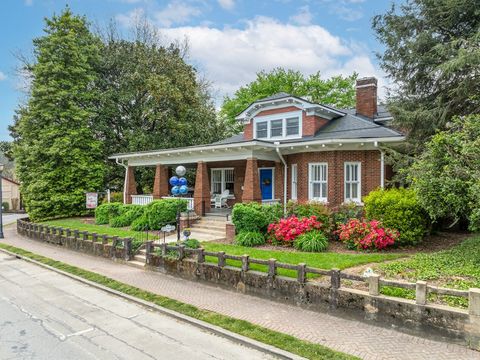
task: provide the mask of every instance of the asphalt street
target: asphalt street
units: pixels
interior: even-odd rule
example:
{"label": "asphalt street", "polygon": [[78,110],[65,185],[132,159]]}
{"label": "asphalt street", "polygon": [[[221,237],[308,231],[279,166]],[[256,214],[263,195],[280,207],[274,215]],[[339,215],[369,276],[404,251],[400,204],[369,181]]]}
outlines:
{"label": "asphalt street", "polygon": [[151,311],[141,306],[76,281],[60,274],[5,254],[0,252],[0,359],[73,359],[77,360],[88,359],[166,359],[170,360],[183,359],[273,359],[270,355],[265,354],[157,312]]}

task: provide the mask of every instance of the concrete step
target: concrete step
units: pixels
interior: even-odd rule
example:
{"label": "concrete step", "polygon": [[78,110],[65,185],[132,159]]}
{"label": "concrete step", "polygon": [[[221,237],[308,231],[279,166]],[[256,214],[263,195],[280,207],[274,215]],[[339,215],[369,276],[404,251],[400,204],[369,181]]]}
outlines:
{"label": "concrete step", "polygon": [[134,267],[141,268],[142,270],[145,266],[145,262],[143,260],[143,262],[135,260],[132,260],[127,262],[127,265]]}
{"label": "concrete step", "polygon": [[[199,220],[205,220],[214,221],[225,222],[227,221],[227,217],[225,215],[221,215],[221,216],[209,214],[207,212],[206,216],[200,218],[202,219]],[[229,216],[229,219],[231,219],[231,216]]]}
{"label": "concrete step", "polygon": [[136,261],[139,261],[145,263],[146,257],[145,255],[137,254],[136,254],[133,259]]}
{"label": "concrete step", "polygon": [[206,234],[217,235],[223,237],[225,237],[225,230],[219,230],[206,228],[198,227],[194,227],[196,228],[191,228],[192,235],[194,233]]}
{"label": "concrete step", "polygon": [[223,224],[207,223],[197,223],[195,224],[194,224],[189,228],[194,229],[199,228],[210,229],[216,231],[221,231],[225,232],[226,228],[227,227]]}

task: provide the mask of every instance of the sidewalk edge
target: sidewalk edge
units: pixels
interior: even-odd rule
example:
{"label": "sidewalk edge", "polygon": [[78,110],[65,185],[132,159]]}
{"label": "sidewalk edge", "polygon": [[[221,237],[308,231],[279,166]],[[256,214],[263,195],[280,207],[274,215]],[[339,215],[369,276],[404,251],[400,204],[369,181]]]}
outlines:
{"label": "sidewalk edge", "polygon": [[292,360],[307,360],[300,356],[275,347],[227,330],[215,325],[210,324],[204,321],[196,319],[172,310],[168,309],[147,301],[118,291],[97,283],[55,268],[32,259],[28,257],[17,254],[1,248],[0,251],[9,255],[55,272],[75,280],[135,303],[174,318],[233,341],[240,344],[283,359]]}

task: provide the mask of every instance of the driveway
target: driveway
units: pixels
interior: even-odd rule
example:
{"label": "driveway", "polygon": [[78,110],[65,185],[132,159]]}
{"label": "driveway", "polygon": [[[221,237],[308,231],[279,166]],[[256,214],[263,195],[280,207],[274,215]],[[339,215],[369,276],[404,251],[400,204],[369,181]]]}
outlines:
{"label": "driveway", "polygon": [[272,357],[161,314],[150,311],[138,305],[48,270],[4,254],[0,252],[0,359],[135,359],[267,359]]}

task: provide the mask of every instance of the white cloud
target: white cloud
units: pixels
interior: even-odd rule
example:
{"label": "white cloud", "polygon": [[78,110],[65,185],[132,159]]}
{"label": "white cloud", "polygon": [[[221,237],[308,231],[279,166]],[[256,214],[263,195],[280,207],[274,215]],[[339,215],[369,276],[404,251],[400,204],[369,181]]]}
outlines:
{"label": "white cloud", "polygon": [[24,0],[24,4],[27,6],[32,6],[33,4],[33,0]]}
{"label": "white cloud", "polygon": [[363,17],[363,12],[359,9],[355,9],[343,3],[339,3],[341,4],[336,4],[331,7],[330,11],[335,14],[341,19],[347,21],[354,21],[358,20]]}
{"label": "white cloud", "polygon": [[[231,94],[241,86],[255,79],[256,73],[261,70],[270,70],[276,67],[283,67],[298,70],[306,74],[314,73],[320,71],[325,78],[338,74],[349,75],[357,71],[360,76],[384,76],[374,66],[368,54],[368,50],[362,48],[356,44],[351,44],[332,34],[319,25],[307,25],[299,26],[291,24],[285,24],[270,18],[258,17],[252,20],[246,21],[244,27],[239,29],[227,27],[220,29],[206,26],[166,28],[160,29],[161,33],[171,40],[187,37],[189,40],[190,58],[195,64],[218,88],[220,95]],[[384,83],[379,78],[380,86]]]}
{"label": "white cloud", "polygon": [[128,28],[133,26],[135,24],[145,16],[145,11],[141,8],[137,8],[125,14],[120,14],[116,16],[116,20],[123,26]]}
{"label": "white cloud", "polygon": [[224,9],[228,10],[232,10],[233,9],[235,5],[235,1],[233,0],[218,0],[219,5]]}
{"label": "white cloud", "polygon": [[310,10],[308,5],[300,8],[298,13],[290,17],[290,21],[296,24],[301,25],[310,25],[312,21],[313,17],[313,15],[310,11]]}
{"label": "white cloud", "polygon": [[153,14],[153,18],[162,26],[169,27],[175,24],[184,24],[190,21],[194,17],[200,16],[203,12],[198,8],[180,0],[172,0],[163,10],[157,11]]}
{"label": "white cloud", "polygon": [[6,80],[7,76],[1,71],[0,72],[0,81]]}

